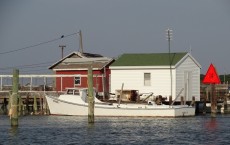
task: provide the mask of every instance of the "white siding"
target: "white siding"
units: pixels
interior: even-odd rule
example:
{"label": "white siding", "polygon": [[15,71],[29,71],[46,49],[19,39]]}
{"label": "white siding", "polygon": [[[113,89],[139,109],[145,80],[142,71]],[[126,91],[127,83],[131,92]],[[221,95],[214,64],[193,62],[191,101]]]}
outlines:
{"label": "white siding", "polygon": [[[182,87],[183,89],[184,87],[185,81],[185,77],[184,77],[186,72],[190,72],[191,73],[190,82],[191,89],[190,92],[191,93],[190,96],[187,96],[186,101],[190,101],[192,100],[192,96],[195,96],[195,100],[198,101],[200,101],[200,69],[188,55],[187,57],[176,69],[176,94],[178,94]],[[180,96],[184,96],[185,92],[184,93],[185,89]]]}
{"label": "white siding", "polygon": [[[120,90],[123,82],[124,84],[124,88],[122,89],[134,89],[139,90],[139,93],[146,93],[153,92],[155,96],[156,95],[161,95],[164,97],[168,96],[167,97],[171,94],[170,90],[171,90],[170,84],[171,86],[170,77],[170,73],[169,69],[140,69],[136,70],[132,69],[128,70],[113,70],[112,68],[111,73],[111,92],[115,94],[115,90]],[[144,73],[150,73],[151,75],[151,86],[144,86]],[[175,85],[175,72],[176,71],[172,70],[173,82],[173,89],[174,87]],[[174,89],[173,90],[173,94],[175,94],[175,89]]]}
{"label": "white siding", "polygon": [[[124,84],[124,89],[132,89],[139,90],[139,93],[147,93],[152,92],[156,95],[161,95],[168,98],[171,94],[171,84],[170,71],[169,67],[161,66],[147,66],[129,67],[122,66],[118,67],[111,67],[111,93],[115,93],[116,90],[120,90],[123,82]],[[189,80],[189,96],[186,96],[186,101],[191,101],[194,95],[196,101],[200,101],[200,66],[193,57],[187,55],[180,60],[177,65],[172,67],[172,84],[173,82],[172,89],[172,99],[174,100],[181,90],[183,88],[185,88],[185,72],[189,72],[190,75]],[[151,73],[151,86],[144,86],[144,73]],[[179,95],[184,97],[186,89]],[[180,101],[180,97],[178,97],[177,101]]]}

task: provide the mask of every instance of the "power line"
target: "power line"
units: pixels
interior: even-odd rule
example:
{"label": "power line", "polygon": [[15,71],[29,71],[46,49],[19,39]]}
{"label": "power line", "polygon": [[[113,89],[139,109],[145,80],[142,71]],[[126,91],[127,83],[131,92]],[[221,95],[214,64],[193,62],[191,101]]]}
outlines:
{"label": "power line", "polygon": [[31,69],[29,70],[20,70],[20,72],[26,73],[30,72],[28,73],[35,72],[48,72],[52,70],[44,69]]}
{"label": "power line", "polygon": [[46,62],[33,64],[25,65],[21,65],[9,67],[6,67],[0,68],[2,70],[7,70],[15,68],[27,68],[42,67],[48,67],[49,65],[54,63],[54,61],[50,61],[52,62]]}
{"label": "power line", "polygon": [[[39,69],[31,69],[27,70],[29,69],[23,70],[25,69],[21,70],[20,69],[20,73],[25,73],[38,72],[49,72],[52,70],[49,70],[46,68],[41,69],[43,68]],[[8,70],[9,71],[0,71],[0,74],[12,74],[12,71]]]}
{"label": "power line", "polygon": [[59,38],[56,38],[52,40],[47,41],[32,45],[28,46],[13,50],[2,52],[0,52],[0,55],[5,54],[11,53],[23,50],[34,47],[41,45],[42,45],[52,42],[62,39],[68,37],[72,36],[76,34],[78,34],[78,32],[76,33],[69,34],[67,35],[63,35]]}
{"label": "power line", "polygon": [[[19,68],[21,74],[22,71],[23,73],[28,72],[36,72],[41,71],[45,72],[52,71],[48,69],[48,65],[44,66],[36,66],[24,68]],[[12,69],[8,68],[10,69],[4,69],[0,71],[0,74],[12,74]]]}

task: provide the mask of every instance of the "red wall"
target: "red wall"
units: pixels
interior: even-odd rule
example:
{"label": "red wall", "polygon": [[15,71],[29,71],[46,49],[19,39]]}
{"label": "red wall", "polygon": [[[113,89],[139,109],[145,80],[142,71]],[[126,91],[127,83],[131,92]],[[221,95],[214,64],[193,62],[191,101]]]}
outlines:
{"label": "red wall", "polygon": [[[88,87],[87,81],[87,77],[88,71],[86,70],[78,70],[74,71],[57,71],[56,74],[67,75],[87,75],[85,76],[81,76],[81,85],[75,87]],[[62,77],[62,91],[66,90],[64,89],[70,87],[74,87],[74,77]],[[93,77],[93,87],[96,88],[98,92],[102,92],[103,90],[103,88],[102,77],[98,76],[99,77]],[[56,91],[61,91],[61,78],[56,78]],[[98,70],[93,70],[93,75],[102,75],[103,73],[102,71]],[[109,77],[110,71],[106,70],[106,78]],[[110,80],[106,79],[107,80],[105,86],[106,84],[106,89],[108,89],[109,85],[108,81]]]}

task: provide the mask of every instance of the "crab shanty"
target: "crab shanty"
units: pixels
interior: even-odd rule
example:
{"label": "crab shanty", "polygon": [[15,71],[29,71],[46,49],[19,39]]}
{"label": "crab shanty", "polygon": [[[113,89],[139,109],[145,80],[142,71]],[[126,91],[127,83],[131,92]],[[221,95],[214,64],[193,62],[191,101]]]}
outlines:
{"label": "crab shanty", "polygon": [[[152,92],[156,96],[160,96],[164,97],[166,101],[169,101],[169,96],[172,96],[172,100],[180,101],[182,95],[185,101],[191,101],[194,96],[196,101],[200,101],[200,73],[201,65],[194,59],[190,53],[184,52],[179,53],[171,53],[169,57],[169,53],[153,53],[131,54],[124,54],[119,57],[115,62],[111,64],[109,68],[111,72],[111,92],[115,92],[121,88],[121,84],[124,83],[124,90],[138,90],[140,94]],[[176,99],[177,95],[179,97]]]}

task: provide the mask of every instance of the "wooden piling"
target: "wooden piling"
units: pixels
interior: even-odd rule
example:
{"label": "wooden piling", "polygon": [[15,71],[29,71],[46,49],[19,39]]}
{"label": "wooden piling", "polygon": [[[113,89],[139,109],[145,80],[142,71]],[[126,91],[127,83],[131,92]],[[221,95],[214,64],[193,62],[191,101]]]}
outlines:
{"label": "wooden piling", "polygon": [[7,99],[8,98],[4,97],[3,102],[3,111],[2,109],[3,113],[3,114],[7,114]]}
{"label": "wooden piling", "polygon": [[48,109],[49,111],[47,103],[45,96],[43,96],[43,108],[44,112],[42,112],[46,115],[50,113],[49,112]]}
{"label": "wooden piling", "polygon": [[206,102],[209,97],[209,89],[210,88],[206,87],[206,93],[204,97],[203,104],[203,114],[205,115],[207,110],[206,107]]}
{"label": "wooden piling", "polygon": [[28,114],[29,112],[29,95],[31,94],[27,93],[26,96],[25,101],[26,109],[25,113],[26,112],[25,114]]}
{"label": "wooden piling", "polygon": [[94,97],[93,82],[92,67],[89,67],[88,70],[88,123],[94,123]]}
{"label": "wooden piling", "polygon": [[40,114],[43,114],[43,100],[41,96],[41,94],[39,94],[39,101],[40,107],[39,111],[40,109]]}
{"label": "wooden piling", "polygon": [[228,111],[227,98],[226,94],[224,97],[224,107],[223,105],[224,109],[223,113],[227,113]]}
{"label": "wooden piling", "polygon": [[38,108],[37,103],[37,99],[36,94],[34,94],[34,98],[33,111],[34,114],[37,114]]}
{"label": "wooden piling", "polygon": [[9,91],[9,96],[8,94],[9,98],[8,100],[7,111],[8,115],[10,115],[10,110],[11,106],[12,102],[11,104],[12,100],[11,102],[12,97],[11,99],[12,91],[13,90]]}
{"label": "wooden piling", "polygon": [[23,114],[22,110],[23,112],[23,104],[22,99],[20,95],[18,95],[18,116],[24,115]]}
{"label": "wooden piling", "polygon": [[169,105],[172,105],[172,96],[169,96]]}
{"label": "wooden piling", "polygon": [[217,101],[215,91],[215,84],[211,84],[211,117],[216,117],[217,109]]}
{"label": "wooden piling", "polygon": [[18,94],[19,78],[19,71],[18,69],[14,69],[13,72],[13,79],[12,94],[10,97],[11,97],[11,105],[9,113],[10,118],[11,122],[11,126],[14,127],[18,126]]}
{"label": "wooden piling", "polygon": [[195,97],[194,96],[192,97],[191,106],[193,106],[194,108],[195,104]]}

